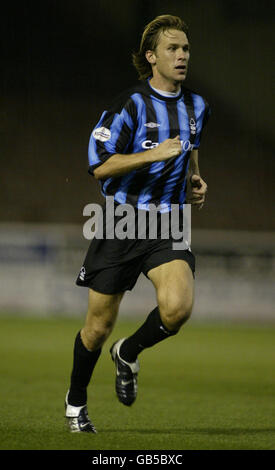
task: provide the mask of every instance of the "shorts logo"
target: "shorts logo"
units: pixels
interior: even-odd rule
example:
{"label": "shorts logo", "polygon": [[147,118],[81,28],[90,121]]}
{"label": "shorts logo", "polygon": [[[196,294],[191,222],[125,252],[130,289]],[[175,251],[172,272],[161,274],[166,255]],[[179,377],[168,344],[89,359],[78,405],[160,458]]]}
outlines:
{"label": "shorts logo", "polygon": [[111,137],[111,132],[108,128],[102,127],[95,129],[92,134],[95,139],[101,141],[101,142],[105,142],[109,140]]}
{"label": "shorts logo", "polygon": [[85,267],[83,266],[80,271],[79,276],[80,280],[83,281],[85,280],[85,276],[86,272]]}

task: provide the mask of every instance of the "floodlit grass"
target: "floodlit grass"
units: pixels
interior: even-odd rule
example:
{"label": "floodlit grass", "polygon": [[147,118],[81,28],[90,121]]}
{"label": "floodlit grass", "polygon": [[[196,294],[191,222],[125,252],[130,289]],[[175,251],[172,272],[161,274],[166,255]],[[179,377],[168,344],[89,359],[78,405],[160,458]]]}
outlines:
{"label": "floodlit grass", "polygon": [[135,321],[119,319],[113,333],[105,345],[89,388],[88,401],[89,414],[98,431],[97,435],[71,434],[65,426],[63,401],[68,386],[72,363],[72,349],[75,335],[82,325],[80,320],[69,318],[26,318],[0,315],[0,380],[1,400],[0,449],[61,450],[144,450],[160,449],[164,450],[275,449],[275,376],[274,369],[275,357],[274,326],[259,326],[223,324],[198,324],[191,319],[178,335],[140,354],[141,370],[139,376],[139,389],[137,401],[130,409],[119,403],[114,392],[114,367],[109,354],[109,348],[113,341],[134,331],[139,324]]}

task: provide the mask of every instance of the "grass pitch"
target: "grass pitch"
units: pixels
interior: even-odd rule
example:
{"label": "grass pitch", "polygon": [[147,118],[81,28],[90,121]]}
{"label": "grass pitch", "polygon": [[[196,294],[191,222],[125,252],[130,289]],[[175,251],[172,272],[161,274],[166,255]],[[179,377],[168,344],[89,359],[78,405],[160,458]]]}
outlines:
{"label": "grass pitch", "polygon": [[0,316],[0,388],[1,398],[0,449],[59,450],[147,450],[192,450],[275,449],[275,359],[275,326],[261,326],[213,324],[202,325],[190,320],[178,335],[140,354],[141,370],[139,376],[138,398],[133,406],[128,409],[118,402],[114,389],[114,367],[109,354],[109,347],[117,338],[131,334],[142,320],[138,322],[120,318],[111,336],[105,345],[100,359],[95,370],[88,394],[88,405],[89,413],[98,431],[97,435],[71,434],[65,426],[63,402],[68,386],[72,363],[72,348],[75,335],[82,325],[82,320],[67,318],[52,318],[46,319]]}

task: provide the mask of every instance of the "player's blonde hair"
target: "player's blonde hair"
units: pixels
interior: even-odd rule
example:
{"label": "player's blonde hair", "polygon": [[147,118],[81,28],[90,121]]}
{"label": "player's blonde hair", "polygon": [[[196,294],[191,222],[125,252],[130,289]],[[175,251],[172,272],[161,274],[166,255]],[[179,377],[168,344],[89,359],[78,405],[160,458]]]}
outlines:
{"label": "player's blonde hair", "polygon": [[158,45],[160,33],[168,29],[174,29],[179,30],[184,32],[188,39],[188,27],[184,21],[180,18],[176,16],[170,15],[161,15],[158,16],[148,24],[145,27],[142,36],[138,52],[134,52],[132,55],[133,64],[137,71],[140,80],[144,80],[152,75],[152,71],[151,64],[147,60],[145,56],[146,51],[150,50],[154,51]]}

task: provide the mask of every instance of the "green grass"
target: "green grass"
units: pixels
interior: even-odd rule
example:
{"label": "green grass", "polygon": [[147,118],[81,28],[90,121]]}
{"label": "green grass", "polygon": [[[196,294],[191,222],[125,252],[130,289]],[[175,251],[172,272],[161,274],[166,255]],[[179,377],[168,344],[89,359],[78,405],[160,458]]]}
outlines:
{"label": "green grass", "polygon": [[70,318],[57,318],[43,319],[0,316],[0,382],[1,398],[0,449],[20,449],[131,450],[160,450],[275,449],[275,364],[274,325],[262,326],[211,324],[201,325],[191,320],[178,335],[142,353],[140,357],[139,391],[136,403],[130,408],[124,407],[117,401],[114,390],[114,367],[109,355],[109,347],[116,338],[132,333],[138,324],[134,321],[119,319],[114,331],[106,344],[89,388],[89,413],[98,431],[97,435],[70,434],[64,424],[63,400],[68,384],[72,361],[72,347],[75,335],[81,325],[81,321]]}

